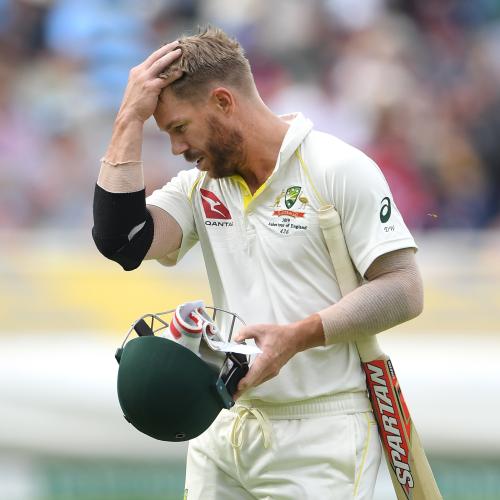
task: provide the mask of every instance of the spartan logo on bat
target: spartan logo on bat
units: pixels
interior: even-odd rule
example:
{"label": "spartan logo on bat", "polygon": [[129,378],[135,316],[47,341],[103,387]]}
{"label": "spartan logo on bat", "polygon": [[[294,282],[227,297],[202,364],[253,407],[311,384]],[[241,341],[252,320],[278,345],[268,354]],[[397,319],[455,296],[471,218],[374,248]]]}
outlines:
{"label": "spartan logo on bat", "polygon": [[[364,364],[363,367],[366,375],[369,392],[385,452],[389,459],[394,472],[408,499],[410,495],[410,489],[414,487],[414,482],[409,459],[411,423],[407,408],[401,393],[395,395],[391,387],[398,391],[399,386],[389,359],[387,363],[388,371],[383,360],[376,360]],[[390,380],[392,377],[392,386]]]}

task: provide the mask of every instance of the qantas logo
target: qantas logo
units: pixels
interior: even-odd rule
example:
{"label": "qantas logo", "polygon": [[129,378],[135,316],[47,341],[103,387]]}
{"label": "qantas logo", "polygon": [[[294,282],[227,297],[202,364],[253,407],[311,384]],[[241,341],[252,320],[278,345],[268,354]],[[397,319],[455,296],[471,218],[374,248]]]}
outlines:
{"label": "qantas logo", "polygon": [[[367,378],[367,384],[372,402],[374,413],[378,423],[382,442],[387,454],[390,458],[392,467],[408,498],[410,498],[410,489],[414,487],[414,480],[412,474],[409,457],[411,433],[411,424],[410,417],[391,364],[389,359],[387,363],[390,374],[386,370],[384,360],[375,360],[363,365]],[[391,377],[395,392],[391,391]]]}
{"label": "qantas logo", "polygon": [[216,195],[210,191],[204,189],[200,189],[201,196],[203,208],[205,215],[206,219],[231,219],[230,213],[226,206],[222,203]]}

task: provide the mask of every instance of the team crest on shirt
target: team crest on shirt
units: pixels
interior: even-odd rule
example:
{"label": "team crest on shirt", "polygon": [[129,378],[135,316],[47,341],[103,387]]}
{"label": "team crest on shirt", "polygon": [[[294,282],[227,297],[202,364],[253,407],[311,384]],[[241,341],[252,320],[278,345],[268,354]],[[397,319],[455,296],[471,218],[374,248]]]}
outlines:
{"label": "team crest on shirt", "polygon": [[304,220],[306,213],[306,207],[309,203],[309,199],[305,194],[301,186],[294,185],[287,188],[282,189],[275,199],[273,205],[272,218],[268,223],[269,227],[284,235],[290,234],[299,230],[303,230],[307,229],[307,225]]}
{"label": "team crest on shirt", "polygon": [[285,205],[288,209],[292,208],[295,203],[296,202],[301,190],[301,186],[291,186],[286,190],[285,195],[284,202],[285,200]]}
{"label": "team crest on shirt", "polygon": [[[302,192],[302,188],[299,186],[291,186],[286,189],[282,189],[281,193],[275,198],[275,202],[273,206],[274,210],[272,216],[280,216],[285,215],[289,217],[299,218],[303,218],[305,214],[305,208],[309,201],[307,197]],[[284,208],[281,207],[284,203]],[[291,209],[295,206],[294,210]]]}

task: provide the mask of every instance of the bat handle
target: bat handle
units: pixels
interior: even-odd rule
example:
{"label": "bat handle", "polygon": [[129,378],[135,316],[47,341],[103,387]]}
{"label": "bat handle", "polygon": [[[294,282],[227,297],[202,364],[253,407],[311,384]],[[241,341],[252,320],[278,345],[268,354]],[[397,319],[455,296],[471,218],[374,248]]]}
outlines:
{"label": "bat handle", "polygon": [[376,359],[383,359],[386,357],[379,344],[376,335],[370,335],[356,340],[356,346],[360,357],[363,362],[367,362],[372,361]]}
{"label": "bat handle", "polygon": [[[337,280],[342,296],[344,296],[359,286],[358,278],[355,271],[347,248],[342,229],[340,216],[333,205],[324,205],[318,211],[318,218],[328,251],[330,255]],[[377,359],[385,359],[386,357],[379,345],[375,334],[358,339],[356,342],[357,349],[362,362],[371,361]]]}

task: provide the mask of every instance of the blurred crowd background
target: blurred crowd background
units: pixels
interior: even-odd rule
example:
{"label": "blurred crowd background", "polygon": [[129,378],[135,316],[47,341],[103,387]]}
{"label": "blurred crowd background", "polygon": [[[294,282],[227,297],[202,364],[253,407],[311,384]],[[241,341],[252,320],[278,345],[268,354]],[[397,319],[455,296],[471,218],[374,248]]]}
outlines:
{"label": "blurred crowd background", "polygon": [[[0,0],[0,226],[4,228],[91,227],[91,198],[100,158],[104,152],[130,69],[157,47],[208,22],[237,37],[245,48],[264,100],[278,113],[300,111],[313,120],[317,128],[336,135],[370,154],[380,165],[392,187],[397,204],[411,228],[425,230],[440,228],[489,228],[500,226],[500,0],[285,0]],[[145,154],[147,191],[157,188],[186,165],[171,155],[168,138],[151,125],[146,136]]]}

